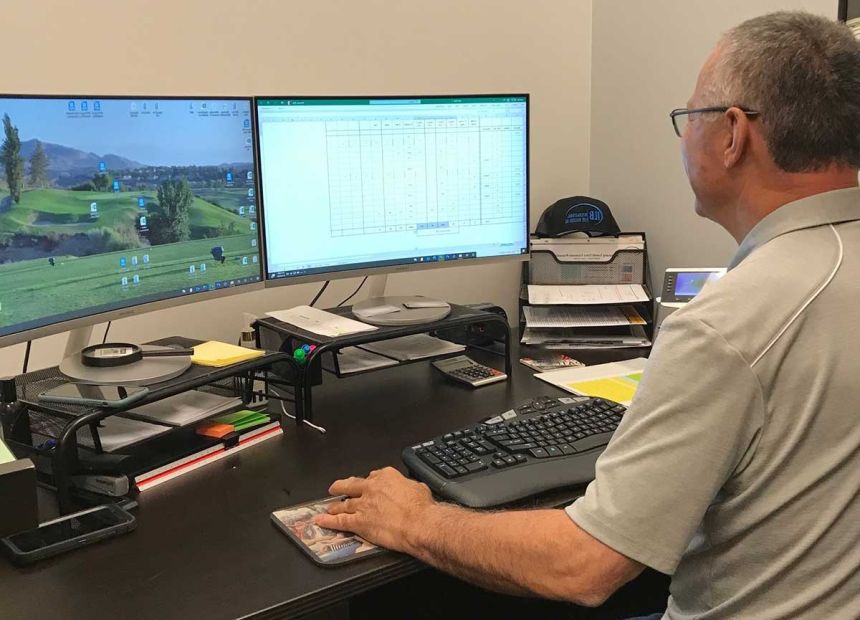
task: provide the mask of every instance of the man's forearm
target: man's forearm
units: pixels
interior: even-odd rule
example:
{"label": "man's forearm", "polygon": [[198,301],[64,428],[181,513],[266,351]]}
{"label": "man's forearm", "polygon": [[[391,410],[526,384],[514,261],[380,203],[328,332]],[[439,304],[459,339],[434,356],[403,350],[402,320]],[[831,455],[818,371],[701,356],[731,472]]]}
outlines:
{"label": "man's forearm", "polygon": [[409,552],[429,564],[490,589],[515,594],[528,594],[591,605],[600,603],[605,597],[606,584],[594,582],[586,556],[579,547],[581,532],[561,510],[514,511],[491,513],[480,513],[442,504],[435,504],[410,527],[408,536]]}

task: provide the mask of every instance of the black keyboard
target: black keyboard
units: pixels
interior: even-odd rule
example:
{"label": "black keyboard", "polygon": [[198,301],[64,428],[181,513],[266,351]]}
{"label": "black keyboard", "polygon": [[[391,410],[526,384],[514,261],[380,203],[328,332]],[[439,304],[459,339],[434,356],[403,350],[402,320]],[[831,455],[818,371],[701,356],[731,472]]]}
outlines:
{"label": "black keyboard", "polygon": [[617,427],[626,408],[619,404],[599,398],[577,397],[541,397],[477,424],[404,449],[402,459],[414,476],[427,484],[437,495],[470,507],[483,508],[511,503],[539,493],[564,487],[585,484],[593,479],[595,462]]}

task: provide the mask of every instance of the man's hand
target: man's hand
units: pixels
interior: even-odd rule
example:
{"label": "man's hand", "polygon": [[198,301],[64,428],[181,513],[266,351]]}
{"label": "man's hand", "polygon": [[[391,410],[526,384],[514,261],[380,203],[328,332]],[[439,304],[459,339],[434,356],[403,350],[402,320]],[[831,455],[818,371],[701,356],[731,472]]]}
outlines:
{"label": "man's hand", "polygon": [[373,543],[393,550],[409,552],[409,536],[419,524],[421,518],[435,503],[428,487],[424,484],[409,480],[392,467],[372,471],[367,478],[354,477],[334,482],[329,490],[332,495],[347,495],[347,499],[341,502],[334,502],[328,506],[328,514],[318,515],[314,521],[322,527],[352,532]]}

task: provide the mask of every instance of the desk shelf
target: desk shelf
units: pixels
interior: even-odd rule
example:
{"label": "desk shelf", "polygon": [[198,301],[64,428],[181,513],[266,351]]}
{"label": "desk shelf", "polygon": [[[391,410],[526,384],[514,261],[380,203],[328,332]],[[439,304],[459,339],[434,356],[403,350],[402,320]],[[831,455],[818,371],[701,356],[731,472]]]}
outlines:
{"label": "desk shelf", "polygon": [[[380,326],[377,330],[337,337],[322,336],[271,317],[260,318],[254,323],[258,347],[278,351],[291,356],[293,350],[305,344],[312,345],[316,347],[308,356],[300,370],[283,364],[273,364],[272,371],[286,384],[294,389],[297,423],[313,419],[312,398],[312,388],[322,382],[322,356],[328,353],[335,355],[343,348],[387,340],[403,336],[427,333],[445,339],[455,338],[468,348],[478,348],[503,357],[506,375],[511,376],[510,331],[506,318],[500,315],[467,306],[451,304],[451,313],[443,319],[426,324],[397,326]],[[500,354],[492,349],[484,349],[476,343],[470,328],[493,323],[503,335],[504,352]],[[399,361],[395,364],[348,374],[330,373],[340,378],[346,378],[453,355],[453,353],[413,360]],[[343,307],[326,310],[336,315],[352,318],[352,307]],[[270,382],[277,385],[279,380],[270,378]]]}
{"label": "desk shelf", "polygon": [[[240,397],[245,407],[252,403],[254,382],[271,364],[284,359],[284,354],[268,353],[262,357],[221,368],[215,368],[192,365],[188,370],[178,377],[149,386],[150,392],[146,397],[125,407],[104,408],[48,403],[38,401],[38,394],[68,382],[67,378],[55,367],[24,374],[17,377],[18,399],[26,405],[26,411],[7,438],[17,453],[31,458],[36,463],[43,481],[56,489],[61,512],[66,513],[73,510],[71,476],[81,472],[104,473],[128,474],[121,462],[127,459],[129,453],[140,454],[142,447],[152,446],[157,442],[163,446],[175,441],[176,435],[194,433],[186,427],[174,427],[162,434],[130,444],[115,453],[106,453],[101,450],[97,427],[102,420],[145,404],[154,402],[190,390],[201,388],[205,391]],[[192,347],[201,341],[172,336],[149,344]],[[95,449],[79,445],[77,438],[78,430],[88,426],[94,440]],[[195,442],[195,449],[217,444],[220,440],[201,438]]]}

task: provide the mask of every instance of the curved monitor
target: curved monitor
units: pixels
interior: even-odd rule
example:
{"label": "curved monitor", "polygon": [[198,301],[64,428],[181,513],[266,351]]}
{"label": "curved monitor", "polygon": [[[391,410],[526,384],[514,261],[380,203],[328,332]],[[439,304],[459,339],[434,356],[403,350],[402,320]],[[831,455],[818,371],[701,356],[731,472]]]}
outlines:
{"label": "curved monitor", "polygon": [[256,98],[268,284],[290,284],[304,280],[349,277],[362,274],[513,258],[523,261],[528,251],[528,94],[412,97]]}
{"label": "curved monitor", "polygon": [[0,96],[0,273],[0,346],[141,312],[261,286],[262,275],[254,158],[254,125],[250,98],[144,98],[41,96]]}

